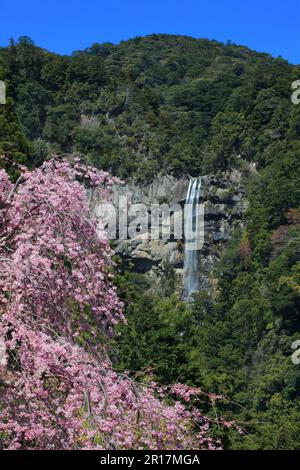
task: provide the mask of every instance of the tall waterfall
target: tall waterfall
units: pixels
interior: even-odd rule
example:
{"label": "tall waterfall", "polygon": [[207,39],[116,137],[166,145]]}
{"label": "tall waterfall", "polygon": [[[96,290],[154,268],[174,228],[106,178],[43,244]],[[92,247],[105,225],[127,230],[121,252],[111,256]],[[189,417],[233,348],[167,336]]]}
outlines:
{"label": "tall waterfall", "polygon": [[184,218],[185,228],[185,239],[184,262],[183,276],[184,294],[184,298],[189,299],[193,293],[197,292],[199,288],[199,251],[194,240],[197,235],[197,227],[198,223],[197,216],[197,205],[199,200],[201,185],[201,178],[197,178],[193,180],[190,180],[185,205],[185,214]]}

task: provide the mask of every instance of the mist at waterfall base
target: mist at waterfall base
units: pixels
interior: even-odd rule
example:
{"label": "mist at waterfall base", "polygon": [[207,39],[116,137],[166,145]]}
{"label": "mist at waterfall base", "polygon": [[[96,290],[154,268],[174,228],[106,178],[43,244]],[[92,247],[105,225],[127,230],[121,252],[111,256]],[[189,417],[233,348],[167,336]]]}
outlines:
{"label": "mist at waterfall base", "polygon": [[[194,293],[199,291],[199,250],[194,240],[198,233],[197,227],[199,222],[198,219],[197,207],[199,200],[201,185],[201,178],[197,178],[193,180],[190,180],[185,205],[185,216],[184,220],[185,224],[185,233],[184,266],[183,273],[184,299],[189,300]],[[191,246],[195,246],[195,249],[192,249]]]}

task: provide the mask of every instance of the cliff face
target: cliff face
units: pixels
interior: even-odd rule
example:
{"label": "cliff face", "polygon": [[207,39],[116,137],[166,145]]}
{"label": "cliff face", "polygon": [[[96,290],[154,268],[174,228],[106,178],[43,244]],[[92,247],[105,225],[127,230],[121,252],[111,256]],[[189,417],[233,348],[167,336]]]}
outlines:
{"label": "cliff face", "polygon": [[[204,206],[204,244],[199,253],[200,277],[200,289],[209,289],[211,285],[213,268],[221,253],[236,227],[243,227],[243,215],[248,206],[243,185],[241,173],[235,170],[219,175],[206,175],[201,177],[202,183],[200,201]],[[133,238],[126,240],[117,240],[115,250],[122,260],[124,265],[151,278],[153,286],[159,286],[160,280],[163,275],[167,265],[173,268],[178,277],[178,288],[182,287],[182,281],[184,257],[184,240],[174,240],[173,234],[166,240],[150,240],[147,234],[141,233]],[[129,183],[121,188],[114,188],[114,202],[117,206],[119,196],[126,196],[129,204],[141,203],[145,205],[150,215],[151,204],[161,204],[165,203],[169,205],[178,204],[183,207],[185,202],[189,181],[188,177],[177,179],[170,175],[158,176],[149,184],[144,186]],[[97,210],[97,201],[93,201],[93,206]]]}

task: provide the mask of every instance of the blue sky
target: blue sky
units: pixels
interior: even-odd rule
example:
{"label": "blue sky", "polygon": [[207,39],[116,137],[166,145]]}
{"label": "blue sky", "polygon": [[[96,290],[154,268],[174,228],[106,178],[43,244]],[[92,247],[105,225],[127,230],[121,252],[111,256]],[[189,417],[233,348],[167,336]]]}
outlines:
{"label": "blue sky", "polygon": [[275,56],[281,55],[292,63],[300,63],[300,0],[125,0],[26,0],[0,0],[0,45],[6,45],[10,37],[17,38],[22,35],[30,36],[37,44],[49,50],[65,54],[87,47],[96,42],[118,42],[135,36],[156,33],[182,34],[225,41],[229,39],[238,44],[242,44],[259,51],[268,52]]}

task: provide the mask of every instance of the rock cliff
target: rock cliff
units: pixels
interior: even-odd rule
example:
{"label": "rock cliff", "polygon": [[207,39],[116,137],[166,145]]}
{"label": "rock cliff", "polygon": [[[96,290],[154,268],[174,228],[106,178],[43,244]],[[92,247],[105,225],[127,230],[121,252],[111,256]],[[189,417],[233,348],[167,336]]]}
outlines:
{"label": "rock cliff", "polygon": [[[200,289],[209,289],[211,285],[213,268],[221,253],[236,227],[243,227],[243,215],[248,205],[245,195],[242,175],[237,169],[218,175],[206,175],[201,177],[202,183],[200,201],[204,206],[204,245],[199,251],[200,279]],[[141,233],[128,240],[116,240],[115,245],[116,254],[120,256],[124,265],[151,278],[154,286],[158,285],[167,265],[173,269],[178,276],[179,284],[183,273],[184,251],[184,240],[174,240],[172,233],[168,239],[151,240],[146,233]],[[170,175],[156,177],[151,183],[143,186],[132,183],[114,189],[114,204],[117,205],[119,196],[126,196],[129,205],[140,203],[145,205],[150,215],[151,204],[166,204],[170,205],[177,204],[183,208],[185,201],[189,180],[188,176],[178,179]],[[93,201],[93,207],[97,208],[97,201]]]}

